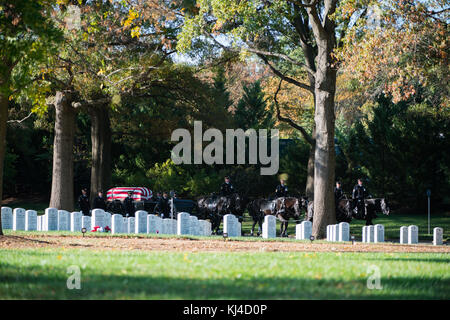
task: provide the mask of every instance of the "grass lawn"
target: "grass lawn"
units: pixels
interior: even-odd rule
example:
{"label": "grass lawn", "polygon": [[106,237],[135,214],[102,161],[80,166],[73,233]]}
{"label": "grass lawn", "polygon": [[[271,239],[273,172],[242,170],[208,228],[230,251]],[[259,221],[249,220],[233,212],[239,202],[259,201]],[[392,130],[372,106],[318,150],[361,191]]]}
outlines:
{"label": "grass lawn", "polygon": [[[449,254],[423,253],[418,254],[404,253],[342,253],[236,252],[200,253],[124,251],[95,251],[87,249],[39,248],[40,249],[0,250],[0,299],[450,299],[450,258]],[[81,290],[69,290],[65,285],[70,274],[66,270],[71,265],[79,266],[81,273]],[[374,273],[367,268],[373,265],[379,268],[382,289],[367,289],[367,279]]]}

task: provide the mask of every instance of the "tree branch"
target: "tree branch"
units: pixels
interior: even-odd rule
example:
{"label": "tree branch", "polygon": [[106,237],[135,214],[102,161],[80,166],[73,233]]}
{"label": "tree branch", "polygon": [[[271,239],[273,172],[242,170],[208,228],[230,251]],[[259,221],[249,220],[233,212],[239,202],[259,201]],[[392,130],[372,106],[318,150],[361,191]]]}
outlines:
{"label": "tree branch", "polygon": [[281,85],[283,80],[280,80],[280,82],[276,91],[274,95],[274,99],[276,108],[276,112],[278,120],[287,123],[292,127],[300,131],[300,132],[304,138],[309,144],[314,145],[314,140],[307,132],[304,128],[293,121],[292,119],[284,117],[281,114],[277,97],[278,94],[281,89]]}

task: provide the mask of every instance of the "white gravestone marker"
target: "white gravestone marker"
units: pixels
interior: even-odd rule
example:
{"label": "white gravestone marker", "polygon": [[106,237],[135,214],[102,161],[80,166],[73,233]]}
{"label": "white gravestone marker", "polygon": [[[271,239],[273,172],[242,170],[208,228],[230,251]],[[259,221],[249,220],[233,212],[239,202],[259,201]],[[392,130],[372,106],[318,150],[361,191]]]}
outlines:
{"label": "white gravestone marker", "polygon": [[70,231],[75,232],[80,232],[82,227],[82,213],[80,212],[71,212],[70,215]]}
{"label": "white gravestone marker", "polygon": [[331,225],[327,225],[326,233],[327,231],[326,239],[327,241],[331,241]]}
{"label": "white gravestone marker", "polygon": [[378,225],[375,225],[374,238],[374,242],[377,243],[384,242],[384,226],[380,224],[376,224]]}
{"label": "white gravestone marker", "polygon": [[374,235],[375,227],[373,225],[369,225],[371,226],[368,226],[368,232],[367,230],[368,236],[368,242],[374,242]]}
{"label": "white gravestone marker", "polygon": [[238,221],[238,218],[237,220],[237,236],[240,237],[242,236],[242,227],[241,222]]}
{"label": "white gravestone marker", "polygon": [[266,215],[264,219],[262,230],[262,238],[268,239],[269,238],[276,238],[276,217],[272,215]]}
{"label": "white gravestone marker", "polygon": [[36,231],[37,229],[37,212],[33,210],[27,210],[25,213],[25,230],[30,231]]}
{"label": "white gravestone marker", "polygon": [[223,217],[223,233],[227,233],[228,235],[228,237],[237,237],[239,233],[238,230],[238,221],[236,217],[232,214],[228,214]]}
{"label": "white gravestone marker", "polygon": [[443,229],[439,227],[435,227],[433,230],[433,245],[442,245],[443,243]]}
{"label": "white gravestone marker", "polygon": [[368,242],[368,226],[363,226],[362,231],[362,242]]}
{"label": "white gravestone marker", "polygon": [[199,234],[198,218],[195,216],[190,216],[189,219],[190,219],[189,226],[189,234],[194,236]]}
{"label": "white gravestone marker", "polygon": [[172,222],[171,224],[172,219],[168,218],[164,218],[166,219],[162,219],[161,228],[161,234],[171,234],[172,230]]}
{"label": "white gravestone marker", "polygon": [[8,207],[1,207],[1,214],[2,228],[5,229],[12,229],[13,227],[13,218],[12,209]]}
{"label": "white gravestone marker", "polygon": [[150,233],[154,234],[158,234],[162,233],[163,229],[162,222],[163,219],[155,215],[151,214],[147,216],[147,228],[148,228],[147,232]]}
{"label": "white gravestone marker", "polygon": [[402,226],[400,229],[400,244],[407,244],[408,242],[408,228],[406,226]]}
{"label": "white gravestone marker", "polygon": [[85,216],[83,215],[81,219],[82,228],[86,228],[86,232],[87,230],[88,232],[93,230],[92,225],[92,220],[91,216]]}
{"label": "white gravestone marker", "polygon": [[190,217],[189,213],[184,212],[180,212],[177,216],[177,235],[185,235],[189,234]]}
{"label": "white gravestone marker", "polygon": [[17,208],[13,210],[13,230],[25,230],[25,209],[21,208]]}
{"label": "white gravestone marker", "polygon": [[105,223],[105,213],[103,209],[93,209],[91,213],[91,228],[94,229],[94,227],[99,227],[103,228],[106,226]]}
{"label": "white gravestone marker", "polygon": [[129,233],[128,218],[122,216],[122,233],[126,233],[125,234]]}
{"label": "white gravestone marker", "polygon": [[312,234],[312,222],[310,221],[303,221],[301,222],[302,228],[301,227],[302,239],[304,240],[309,240]]}
{"label": "white gravestone marker", "polygon": [[350,227],[349,223],[345,222],[342,222],[338,224],[338,241],[349,241],[350,239]]}
{"label": "white gravestone marker", "polygon": [[37,231],[42,231],[42,218],[43,216],[41,215],[39,216],[37,216]]}
{"label": "white gravestone marker", "polygon": [[54,231],[58,230],[58,210],[55,208],[48,208],[45,210],[45,214],[43,220],[44,225],[43,228],[44,231]]}
{"label": "white gravestone marker", "polygon": [[135,232],[136,234],[141,233],[147,233],[147,216],[148,216],[147,212],[142,210],[138,210],[135,214]]}
{"label": "white gravestone marker", "polygon": [[127,222],[127,227],[128,233],[134,233],[135,229],[135,217],[129,217],[125,219],[129,220]]}
{"label": "white gravestone marker", "polygon": [[202,237],[203,236],[210,236],[211,234],[211,223],[209,221],[203,220],[199,220],[199,224]]}
{"label": "white gravestone marker", "polygon": [[338,225],[336,224],[332,226],[332,237],[333,235],[332,240],[333,242],[337,242],[338,240]]}
{"label": "white gravestone marker", "polygon": [[105,212],[104,216],[104,220],[105,228],[107,225],[110,229],[112,226],[112,217],[111,213],[107,212]]}
{"label": "white gravestone marker", "polygon": [[111,220],[111,234],[123,233],[123,216],[120,214],[113,214]]}
{"label": "white gravestone marker", "polygon": [[418,227],[414,225],[412,225],[408,227],[408,244],[417,244],[418,242]]}
{"label": "white gravestone marker", "polygon": [[69,231],[70,229],[70,215],[68,211],[62,210],[58,210],[58,230],[63,231]]}
{"label": "white gravestone marker", "polygon": [[[296,229],[296,234],[295,238],[298,240],[303,240],[302,237],[302,227],[304,227],[300,224],[296,224],[295,231]],[[327,227],[327,234],[328,232],[328,225]],[[328,238],[328,233],[327,235],[327,240]]]}

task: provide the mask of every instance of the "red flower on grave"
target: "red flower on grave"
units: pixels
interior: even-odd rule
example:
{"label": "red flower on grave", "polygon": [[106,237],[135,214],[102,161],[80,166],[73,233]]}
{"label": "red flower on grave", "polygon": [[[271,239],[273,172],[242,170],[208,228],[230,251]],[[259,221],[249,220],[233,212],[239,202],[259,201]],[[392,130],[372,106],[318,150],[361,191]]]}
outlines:
{"label": "red flower on grave", "polygon": [[97,226],[94,226],[92,231],[90,232],[97,232],[97,230],[101,227]]}
{"label": "red flower on grave", "polygon": [[108,227],[110,226],[107,226],[104,228],[105,232],[109,232],[112,230]]}

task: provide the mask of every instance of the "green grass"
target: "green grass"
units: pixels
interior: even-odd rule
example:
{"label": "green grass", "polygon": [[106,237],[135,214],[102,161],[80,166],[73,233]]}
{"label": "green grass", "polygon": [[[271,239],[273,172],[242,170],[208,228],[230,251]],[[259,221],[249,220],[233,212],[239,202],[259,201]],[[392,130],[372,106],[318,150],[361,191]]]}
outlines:
{"label": "green grass", "polygon": [[[0,250],[0,299],[450,299],[450,257],[446,254],[339,253],[284,253],[278,252],[238,253],[198,253],[119,251],[92,251],[88,249],[23,249],[19,250]],[[68,278],[67,268],[73,265],[79,266],[81,271],[81,290],[70,290],[65,286]],[[382,289],[367,289],[367,280],[371,274],[368,269],[372,264],[380,269]]]}

